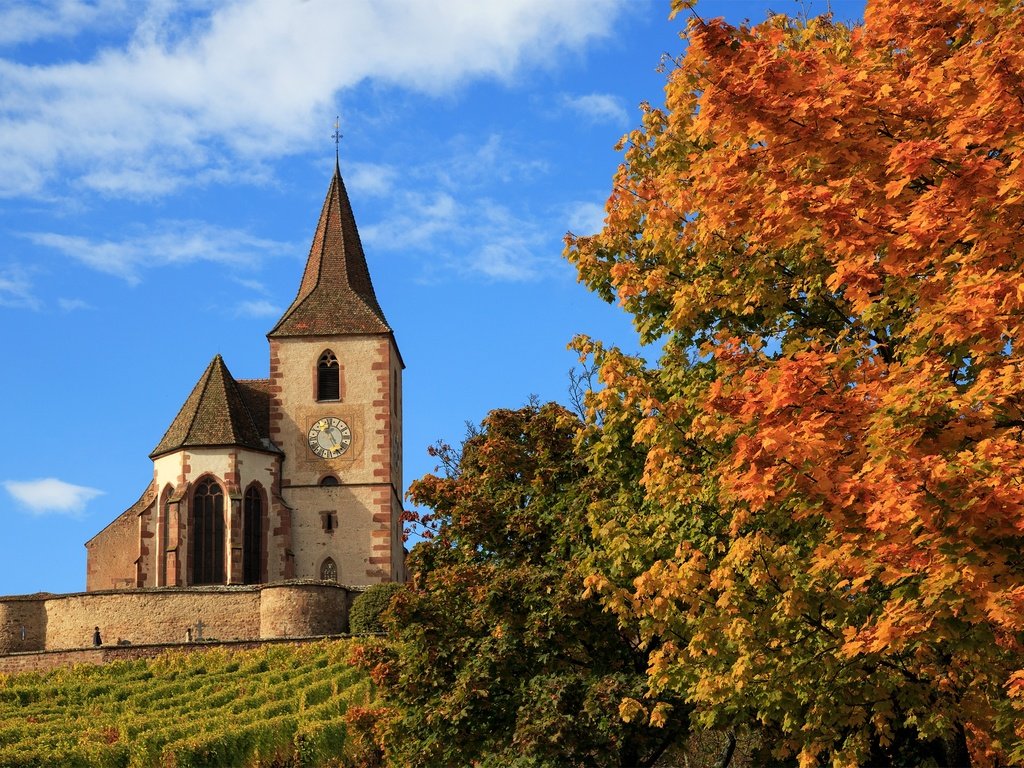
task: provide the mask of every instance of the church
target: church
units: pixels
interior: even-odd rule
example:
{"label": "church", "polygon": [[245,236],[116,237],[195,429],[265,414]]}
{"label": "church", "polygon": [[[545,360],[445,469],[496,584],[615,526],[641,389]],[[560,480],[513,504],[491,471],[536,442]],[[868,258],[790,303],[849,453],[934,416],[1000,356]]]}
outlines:
{"label": "church", "polygon": [[337,161],[296,297],[269,332],[269,378],[236,380],[219,354],[213,358],[150,454],[154,472],[140,499],[87,542],[87,592],[164,587],[270,584],[297,579],[359,585],[406,580],[402,526],[402,360],[392,331],[377,300],[346,190]]}

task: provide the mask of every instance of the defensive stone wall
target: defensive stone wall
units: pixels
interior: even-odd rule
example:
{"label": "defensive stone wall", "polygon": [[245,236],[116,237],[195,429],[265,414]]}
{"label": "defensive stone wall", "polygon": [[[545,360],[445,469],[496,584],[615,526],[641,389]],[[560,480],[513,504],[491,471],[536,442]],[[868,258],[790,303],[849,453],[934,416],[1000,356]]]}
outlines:
{"label": "defensive stone wall", "polygon": [[267,638],[306,637],[339,634],[348,631],[348,610],[359,589],[325,582],[284,582],[271,585],[176,587],[52,595],[47,593],[0,598],[0,656],[15,653],[80,649],[93,646],[95,628],[99,628],[102,646],[128,646],[207,641],[255,641]]}
{"label": "defensive stone wall", "polygon": [[186,644],[182,643],[129,646],[111,646],[55,651],[41,651],[21,653],[0,657],[0,675],[8,674],[12,675],[30,671],[46,672],[59,668],[82,664],[101,665],[113,662],[155,657],[171,651],[204,652],[211,649],[224,648],[232,650],[246,650],[269,644],[281,644],[298,645],[323,640],[324,638],[294,638],[207,642]]}

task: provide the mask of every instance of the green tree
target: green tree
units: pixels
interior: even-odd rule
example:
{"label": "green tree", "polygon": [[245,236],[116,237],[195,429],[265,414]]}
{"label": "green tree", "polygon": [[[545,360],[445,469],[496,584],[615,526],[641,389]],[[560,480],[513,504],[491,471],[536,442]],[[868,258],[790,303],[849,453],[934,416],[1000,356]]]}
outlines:
{"label": "green tree", "polygon": [[384,628],[382,616],[389,606],[394,594],[402,589],[404,585],[398,583],[391,582],[387,583],[371,585],[366,591],[358,595],[353,602],[349,615],[349,631],[355,634],[377,632],[382,632]]}
{"label": "green tree", "polygon": [[395,711],[384,740],[393,763],[405,766],[489,765],[494,766],[650,766],[686,732],[686,710],[679,699],[665,698],[655,722],[624,722],[619,715],[620,701],[642,695],[649,655],[635,634],[624,633],[594,597],[585,597],[581,564],[591,545],[586,509],[596,490],[583,465],[575,459],[574,441],[581,425],[577,417],[557,404],[492,411],[457,451],[442,445],[434,451],[447,470],[444,476],[429,475],[412,484],[410,498],[430,511],[417,518],[433,534],[409,553],[413,587],[397,594],[385,619],[390,637],[364,645],[360,657],[377,682],[382,700]]}

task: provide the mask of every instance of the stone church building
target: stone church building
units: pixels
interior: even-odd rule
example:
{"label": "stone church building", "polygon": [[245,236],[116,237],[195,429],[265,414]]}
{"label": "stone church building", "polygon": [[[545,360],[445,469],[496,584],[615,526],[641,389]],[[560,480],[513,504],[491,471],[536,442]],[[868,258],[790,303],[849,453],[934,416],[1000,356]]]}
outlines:
{"label": "stone church building", "polygon": [[406,580],[402,534],[402,360],[392,331],[377,300],[343,180],[336,164],[296,297],[269,333],[269,379],[234,379],[220,354],[213,358],[151,454],[154,475],[140,498],[87,543],[87,591],[214,585],[267,584],[300,578],[357,585]]}

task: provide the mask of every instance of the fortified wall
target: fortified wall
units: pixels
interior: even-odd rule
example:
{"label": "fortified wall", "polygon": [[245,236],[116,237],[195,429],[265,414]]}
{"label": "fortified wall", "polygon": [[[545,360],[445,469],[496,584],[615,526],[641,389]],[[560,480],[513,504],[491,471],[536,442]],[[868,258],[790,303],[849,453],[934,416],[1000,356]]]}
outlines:
{"label": "fortified wall", "polygon": [[98,627],[103,645],[143,645],[211,641],[240,641],[337,635],[348,631],[349,607],[361,589],[326,582],[290,581],[265,585],[180,587],[101,591],[55,595],[46,593],[24,596],[0,597],[0,654],[77,649],[94,646],[94,629]]}

